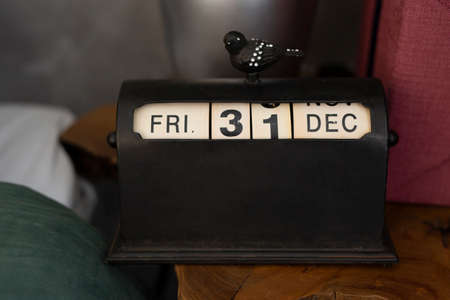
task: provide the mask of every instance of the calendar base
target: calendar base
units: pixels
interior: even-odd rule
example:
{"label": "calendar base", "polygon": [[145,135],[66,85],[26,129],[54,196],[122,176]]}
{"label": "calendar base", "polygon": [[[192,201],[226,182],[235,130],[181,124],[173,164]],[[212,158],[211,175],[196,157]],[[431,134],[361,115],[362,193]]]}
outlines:
{"label": "calendar base", "polygon": [[398,257],[387,230],[384,231],[383,235],[382,246],[378,248],[369,247],[347,248],[301,249],[244,249],[201,249],[167,248],[163,249],[140,245],[140,243],[135,241],[131,243],[120,239],[118,230],[107,257],[106,261],[112,263],[134,263],[138,264],[145,263],[165,263],[188,264],[385,264],[389,265],[398,262]]}

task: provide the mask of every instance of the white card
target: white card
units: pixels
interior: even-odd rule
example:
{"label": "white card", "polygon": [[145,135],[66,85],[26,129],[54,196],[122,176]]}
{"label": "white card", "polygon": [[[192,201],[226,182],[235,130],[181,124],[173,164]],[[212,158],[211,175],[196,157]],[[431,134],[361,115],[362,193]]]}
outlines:
{"label": "white card", "polygon": [[250,139],[250,103],[212,103],[211,108],[211,114],[212,122],[211,131],[212,139]]}
{"label": "white card", "polygon": [[294,133],[294,138],[299,139],[305,138],[308,139],[357,139],[361,138],[366,134],[371,132],[371,125],[370,110],[360,103],[295,103],[293,105]]}
{"label": "white card", "polygon": [[288,103],[283,103],[273,108],[266,107],[258,103],[251,103],[253,139],[288,139],[292,138],[290,104]]}
{"label": "white card", "polygon": [[139,134],[144,139],[209,139],[209,103],[150,103],[142,106],[134,110],[133,131]]}

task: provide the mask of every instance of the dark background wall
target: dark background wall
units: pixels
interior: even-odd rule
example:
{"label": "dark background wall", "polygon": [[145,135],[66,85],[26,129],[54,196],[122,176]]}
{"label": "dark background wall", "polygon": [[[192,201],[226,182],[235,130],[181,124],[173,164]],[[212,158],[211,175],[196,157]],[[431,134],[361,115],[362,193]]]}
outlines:
{"label": "dark background wall", "polygon": [[281,1],[259,0],[173,0],[169,1],[119,0],[77,0],[48,0],[44,1],[2,0],[0,6],[0,102],[25,102],[53,104],[66,107],[79,114],[101,104],[115,101],[121,82],[125,79],[138,78],[201,77],[230,77],[243,76],[231,68],[221,40],[225,32],[236,28],[251,37],[258,37],[278,42],[287,47],[301,47],[307,54],[303,60],[285,60],[262,76],[316,76],[324,65],[336,65],[352,73],[355,68],[362,0],[335,1],[331,0],[287,0]]}

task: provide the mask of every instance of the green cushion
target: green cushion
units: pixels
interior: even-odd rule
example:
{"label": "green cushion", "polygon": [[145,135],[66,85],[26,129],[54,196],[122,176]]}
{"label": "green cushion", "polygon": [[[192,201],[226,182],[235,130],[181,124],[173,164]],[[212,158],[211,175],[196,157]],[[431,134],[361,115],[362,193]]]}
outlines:
{"label": "green cushion", "polygon": [[0,299],[81,299],[85,300],[94,299],[144,299],[141,292],[132,281],[115,267],[104,263],[107,246],[98,232],[92,227],[84,222],[71,211],[58,203],[25,187],[0,182]]}

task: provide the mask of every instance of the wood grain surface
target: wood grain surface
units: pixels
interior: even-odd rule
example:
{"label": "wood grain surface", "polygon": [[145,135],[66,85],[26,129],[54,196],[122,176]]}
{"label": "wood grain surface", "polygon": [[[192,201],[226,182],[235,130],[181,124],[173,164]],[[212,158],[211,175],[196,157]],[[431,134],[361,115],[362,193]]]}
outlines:
{"label": "wood grain surface", "polygon": [[177,265],[176,270],[179,282],[179,300],[213,300],[218,299],[237,300],[270,299],[285,300],[363,299],[367,300],[396,299],[450,299],[450,250],[448,246],[448,238],[450,215],[450,208],[393,204],[389,204],[386,211],[389,228],[401,262],[393,266],[365,265],[303,265],[289,266],[275,265],[261,266],[185,265]]}

